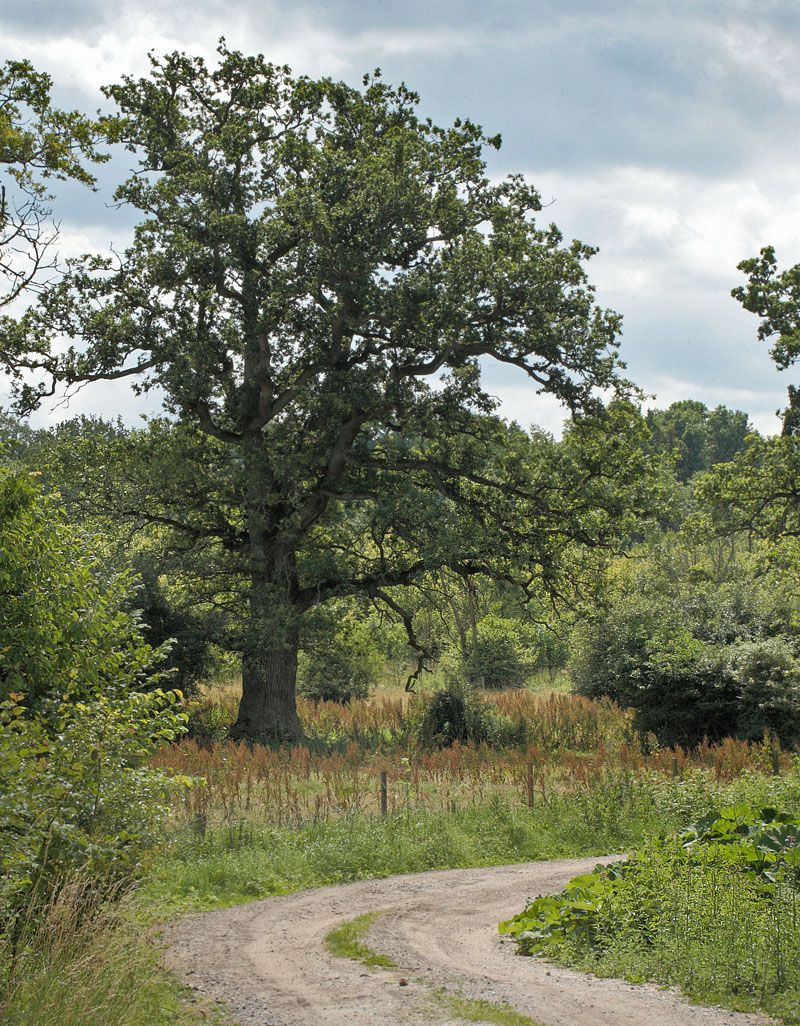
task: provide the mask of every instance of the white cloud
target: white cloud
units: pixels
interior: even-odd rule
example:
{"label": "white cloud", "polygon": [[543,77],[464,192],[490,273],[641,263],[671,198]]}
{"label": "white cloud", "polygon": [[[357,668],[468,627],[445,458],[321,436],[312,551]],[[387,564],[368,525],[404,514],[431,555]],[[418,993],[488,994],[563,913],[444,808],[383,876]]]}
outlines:
{"label": "white cloud", "polygon": [[796,228],[800,214],[800,188],[796,179],[762,184],[752,180],[708,178],[696,174],[631,166],[620,166],[578,174],[546,169],[528,175],[539,186],[544,201],[555,200],[540,216],[551,217],[564,230],[600,247],[600,255],[592,264],[592,277],[600,287],[623,293],[630,287],[640,297],[663,294],[666,285],[679,283],[692,291],[714,285],[724,289],[737,277],[736,264],[769,241],[784,252],[787,262],[800,257]]}
{"label": "white cloud", "polygon": [[158,56],[178,50],[201,57],[211,65],[215,64],[218,40],[224,36],[229,47],[248,53],[262,51],[269,61],[288,65],[298,74],[345,76],[374,68],[383,58],[449,54],[475,45],[474,32],[426,27],[379,31],[367,28],[355,33],[330,27],[308,7],[291,10],[275,5],[261,7],[258,12],[244,5],[236,9],[214,5],[177,5],[169,6],[146,4],[120,5],[113,19],[109,18],[95,35],[83,32],[80,36],[42,37],[7,29],[3,49],[9,58],[29,58],[36,67],[49,72],[59,84],[84,93],[92,103],[97,103],[100,86],[118,81],[124,75],[141,76],[149,73],[148,52]]}
{"label": "white cloud", "polygon": [[734,65],[733,73],[751,77],[779,95],[786,102],[800,106],[800,82],[797,75],[797,69],[800,64],[800,39],[785,31],[785,26],[770,24],[768,20],[755,21],[751,18],[747,20],[737,20],[717,27],[715,35],[725,54]]}
{"label": "white cloud", "polygon": [[495,394],[500,401],[500,406],[495,413],[511,421],[516,421],[525,431],[535,426],[549,432],[558,438],[562,434],[564,422],[569,415],[569,411],[552,395],[545,394],[537,395],[535,385],[522,383],[517,385],[504,384],[496,387],[486,384],[487,391]]}

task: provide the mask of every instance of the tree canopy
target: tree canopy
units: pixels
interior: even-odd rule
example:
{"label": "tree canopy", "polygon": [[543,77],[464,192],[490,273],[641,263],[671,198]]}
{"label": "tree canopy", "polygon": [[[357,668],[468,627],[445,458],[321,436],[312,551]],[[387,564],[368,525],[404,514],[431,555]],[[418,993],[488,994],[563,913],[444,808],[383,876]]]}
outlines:
{"label": "tree canopy", "polygon": [[651,434],[650,448],[656,453],[673,453],[676,458],[675,475],[684,485],[697,473],[716,464],[729,461],[744,447],[747,436],[754,431],[745,412],[720,405],[711,411],[703,402],[688,399],[672,403],[667,409],[650,409],[645,418]]}
{"label": "tree canopy", "polygon": [[[127,79],[105,91],[120,107],[111,134],[139,156],[140,170],[118,188],[116,199],[143,212],[133,243],[120,258],[84,257],[20,323],[29,345],[28,367],[45,377],[19,386],[19,406],[29,409],[53,387],[47,376],[69,384],[130,377],[138,389],[160,388],[172,420],[153,425],[136,443],[152,451],[151,475],[172,468],[137,508],[183,537],[187,546],[213,544],[247,585],[249,610],[242,632],[243,694],[236,731],[241,736],[298,736],[294,697],[299,620],[313,605],[341,595],[362,594],[398,615],[415,645],[413,623],[391,590],[443,565],[558,589],[564,546],[577,539],[595,544],[611,540],[617,518],[637,506],[644,459],[624,445],[636,417],[622,400],[604,412],[598,390],[625,396],[615,352],[619,316],[597,308],[582,264],[594,250],[536,222],[538,193],[518,175],[492,184],[481,151],[500,142],[466,120],[444,130],[418,116],[416,94],[368,75],[361,91],[327,79],[312,81],[220,45],[217,68],[180,53],[153,59],[150,78]],[[574,439],[558,451],[492,415],[496,403],[481,383],[481,359],[516,367],[536,390],[555,394],[578,419]],[[67,351],[47,345],[54,332],[75,340]]]}
{"label": "tree canopy", "polygon": [[[783,412],[782,438],[752,438],[734,460],[715,468],[701,483],[698,494],[701,500],[713,509],[718,531],[725,533],[742,531],[769,539],[782,546],[800,536],[800,462],[797,449],[797,436],[800,425],[800,390],[791,384],[788,389],[789,405]],[[779,272],[773,247],[764,247],[758,257],[742,261],[737,267],[749,277],[747,284],[733,289],[732,294],[745,308],[761,317],[758,333],[759,340],[775,339],[770,353],[777,367],[782,371],[794,364],[800,355],[800,265]]]}
{"label": "tree canopy", "polygon": [[[771,355],[777,367],[783,370],[794,364],[800,355],[800,264],[779,272],[774,247],[766,246],[760,252],[759,257],[747,259],[736,266],[748,276],[748,284],[732,289],[732,295],[749,311],[762,317],[757,336],[763,341],[778,336],[771,347]],[[795,433],[800,425],[800,391],[791,384],[788,389],[789,406],[784,412],[784,433]]]}

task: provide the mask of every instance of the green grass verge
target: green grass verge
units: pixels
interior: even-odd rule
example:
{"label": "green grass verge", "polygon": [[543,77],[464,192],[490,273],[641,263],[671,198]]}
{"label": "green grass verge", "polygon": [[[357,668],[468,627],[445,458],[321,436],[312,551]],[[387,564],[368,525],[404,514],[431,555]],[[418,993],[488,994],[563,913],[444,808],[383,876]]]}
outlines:
{"label": "green grass verge", "polygon": [[800,892],[786,881],[772,895],[756,880],[725,859],[725,852],[710,850],[686,855],[653,850],[642,853],[636,875],[608,897],[593,943],[576,941],[545,952],[565,965],[603,976],[619,977],[635,982],[650,981],[678,987],[692,999],[703,1004],[718,1004],[736,1011],[761,1011],[790,1024],[800,1024]]}
{"label": "green grass verge", "polygon": [[138,924],[125,910],[113,909],[99,916],[92,916],[81,922],[57,921],[56,916],[31,938],[20,953],[11,973],[3,978],[0,990],[0,1022],[5,1026],[136,1026],[220,1026],[227,1021],[222,1013],[193,999],[160,964],[160,952],[157,946],[142,938]]}
{"label": "green grass verge", "polygon": [[186,834],[165,843],[141,890],[140,905],[158,918],[181,912],[204,910],[318,886],[435,869],[478,867],[525,861],[618,853],[640,846],[651,836],[663,838],[707,812],[714,805],[738,803],[791,808],[800,806],[800,772],[782,777],[745,776],[728,787],[717,786],[699,774],[674,783],[660,778],[629,775],[598,782],[571,796],[554,795],[531,810],[494,801],[445,814],[415,810],[386,817],[351,816],[294,827],[261,827],[244,821],[200,838]]}
{"label": "green grass verge", "polygon": [[371,967],[396,968],[396,964],[389,956],[373,951],[364,942],[371,925],[382,913],[378,910],[357,917],[330,931],[325,938],[325,943],[328,950],[334,957],[347,958]]}
{"label": "green grass verge", "polygon": [[654,802],[649,790],[632,781],[570,798],[556,797],[532,811],[495,802],[446,814],[418,811],[381,818],[357,816],[306,825],[299,829],[287,827],[256,828],[209,833],[204,839],[187,835],[166,846],[141,889],[140,902],[157,916],[214,908],[312,887],[435,869],[481,867],[515,862],[619,852],[641,843],[646,836],[685,821],[685,805],[695,806],[695,800],[681,801],[670,811]]}

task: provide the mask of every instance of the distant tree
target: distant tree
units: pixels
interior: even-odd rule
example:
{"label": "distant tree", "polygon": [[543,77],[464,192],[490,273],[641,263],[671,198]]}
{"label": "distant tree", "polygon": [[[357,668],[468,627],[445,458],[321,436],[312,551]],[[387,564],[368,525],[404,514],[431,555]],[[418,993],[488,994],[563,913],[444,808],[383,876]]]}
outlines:
{"label": "distant tree", "polygon": [[[615,359],[618,316],[595,308],[582,263],[594,251],[576,241],[566,246],[555,226],[537,227],[540,198],[519,176],[493,185],[486,176],[482,147],[500,145],[467,120],[444,130],[416,116],[416,95],[367,77],[363,92],[329,80],[311,81],[221,46],[217,69],[181,53],[153,60],[150,79],[127,79],[105,91],[120,107],[115,136],[141,157],[141,168],[115,195],[146,214],[121,261],[87,258],[44,296],[23,326],[37,351],[28,364],[68,383],[132,377],[142,390],[158,386],[178,424],[160,426],[137,442],[172,473],[139,506],[191,545],[211,546],[227,558],[227,579],[247,580],[248,615],[240,630],[244,689],[234,736],[299,738],[294,693],[301,620],[312,607],[331,598],[362,594],[404,621],[411,644],[419,648],[412,621],[393,591],[440,567],[559,589],[559,554],[570,540],[607,543],[638,500],[624,490],[642,475],[642,463],[625,449],[630,418],[622,406],[604,415],[597,391],[625,392]],[[585,447],[537,453],[528,436],[493,417],[494,402],[480,383],[481,358],[517,367],[536,391],[550,392],[585,422]],[[47,352],[43,341],[53,330],[77,341],[67,353]],[[21,387],[22,405],[33,406],[49,385]],[[172,455],[157,444],[170,436]]]}
{"label": "distant tree", "polygon": [[36,445],[39,433],[36,429],[31,428],[28,423],[0,409],[0,461],[7,462],[25,461]]}
{"label": "distant tree", "polygon": [[572,642],[571,675],[575,689],[593,699],[606,695],[635,711],[637,728],[654,733],[661,744],[694,746],[706,738],[716,742],[727,736],[759,741],[768,732],[790,745],[800,740],[800,639],[797,598],[783,573],[765,573],[757,555],[742,547],[722,576],[718,576],[717,542],[709,541],[706,547],[689,546],[677,535],[660,551],[637,550],[635,561],[613,567],[603,601],[578,619]]}
{"label": "distant tree", "polygon": [[714,464],[730,460],[743,448],[748,434],[754,430],[746,413],[742,411],[733,411],[724,406],[719,406],[710,411],[703,403],[695,400],[682,400],[671,404],[666,410],[650,409],[645,418],[652,437],[652,449],[663,454],[676,453],[675,476],[685,485],[696,473],[707,469]]}
{"label": "distant tree", "polygon": [[[800,391],[789,385],[789,404],[783,412],[783,429],[781,438],[753,438],[733,462],[719,466],[703,478],[697,496],[712,512],[719,533],[745,532],[771,540],[786,554],[786,542],[800,538],[800,458],[796,439],[800,432]],[[737,267],[748,276],[748,284],[732,289],[732,294],[746,309],[762,317],[758,330],[759,340],[774,340],[770,354],[778,368],[785,371],[800,357],[800,263],[780,273],[773,247],[764,247],[758,257],[742,261]]]}
{"label": "distant tree", "polygon": [[718,464],[731,461],[740,452],[744,450],[748,436],[757,433],[745,411],[729,409],[721,404],[709,412],[706,424],[707,434],[704,450],[705,469]]}

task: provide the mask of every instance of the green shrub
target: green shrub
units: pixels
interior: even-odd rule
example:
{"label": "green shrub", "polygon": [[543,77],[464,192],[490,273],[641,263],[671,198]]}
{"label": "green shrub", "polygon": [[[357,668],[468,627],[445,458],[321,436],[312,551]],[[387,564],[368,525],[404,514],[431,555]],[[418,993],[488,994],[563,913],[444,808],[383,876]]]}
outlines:
{"label": "green shrub", "polygon": [[477,624],[477,638],[468,642],[466,668],[470,680],[491,689],[522,688],[531,669],[531,662],[525,649],[525,627],[520,621],[490,614]]}
{"label": "green shrub", "polygon": [[419,736],[423,743],[447,748],[457,741],[461,742],[474,741],[479,742],[488,740],[491,730],[491,722],[483,701],[470,686],[452,682],[434,694],[427,704],[419,724]]}
{"label": "green shrub", "polygon": [[347,702],[355,698],[367,698],[378,677],[383,663],[367,624],[358,618],[353,611],[338,605],[330,608],[318,610],[312,620],[303,644],[298,675],[298,693],[317,701]]}
{"label": "green shrub", "polygon": [[772,637],[741,643],[732,649],[729,656],[728,669],[738,686],[739,695],[736,732],[740,737],[751,740],[760,740],[767,734],[778,737],[784,746],[796,745],[800,740],[800,671],[793,646],[786,638]]}
{"label": "green shrub", "polygon": [[740,689],[728,666],[725,648],[708,642],[696,636],[681,611],[658,599],[625,595],[610,610],[585,619],[575,632],[570,672],[575,690],[589,698],[609,697],[624,707],[636,709],[635,726],[643,734],[654,733],[661,745],[693,747],[706,738],[712,742],[736,735]]}
{"label": "green shrub", "polygon": [[0,925],[17,941],[20,929],[36,921],[40,904],[47,904],[55,887],[70,874],[80,869],[108,881],[136,872],[144,851],[153,844],[172,789],[188,783],[186,778],[168,776],[143,764],[149,754],[182,732],[185,718],[180,711],[180,696],[174,692],[132,693],[123,689],[92,701],[46,707],[46,721],[29,718],[15,695],[0,705],[0,854]]}
{"label": "green shrub", "polygon": [[668,590],[661,579],[625,582],[608,607],[588,614],[574,631],[570,673],[575,690],[591,699],[606,696],[636,711],[635,725],[641,733],[653,732],[662,745],[693,747],[705,738],[714,743],[729,736],[758,741],[768,732],[790,746],[800,737],[800,672],[797,661],[796,616],[785,593],[770,594],[768,583],[735,579],[717,586],[696,572],[697,582]]}
{"label": "green shrub", "polygon": [[79,868],[107,881],[135,871],[146,847],[151,845],[173,781],[143,765],[148,754],[183,731],[180,693],[160,690],[157,669],[167,648],[155,649],[144,641],[136,614],[126,609],[133,579],[126,575],[110,575],[92,551],[92,541],[71,529],[64,521],[55,497],[42,494],[29,475],[0,468],[0,529],[4,535],[0,556],[0,795],[0,925],[11,934],[13,950],[25,925],[35,924],[39,908],[66,877]]}
{"label": "green shrub", "polygon": [[0,701],[14,693],[24,695],[27,714],[35,715],[47,697],[73,700],[101,694],[108,688],[158,686],[156,671],[168,648],[156,648],[146,643],[141,633],[139,616],[127,606],[136,583],[129,573],[110,574],[93,550],[93,540],[65,524],[56,496],[43,495],[29,474],[12,472],[0,466],[0,532],[4,541],[0,549]]}
{"label": "green shrub", "polygon": [[800,986],[800,819],[769,808],[757,814],[744,805],[709,813],[679,835],[660,843],[653,841],[623,864],[597,867],[594,872],[576,877],[561,894],[532,899],[523,912],[500,925],[500,931],[515,936],[522,954],[541,953],[599,973],[679,985],[700,1000],[722,1001],[730,1007],[786,1012],[793,1008],[795,1023]]}

